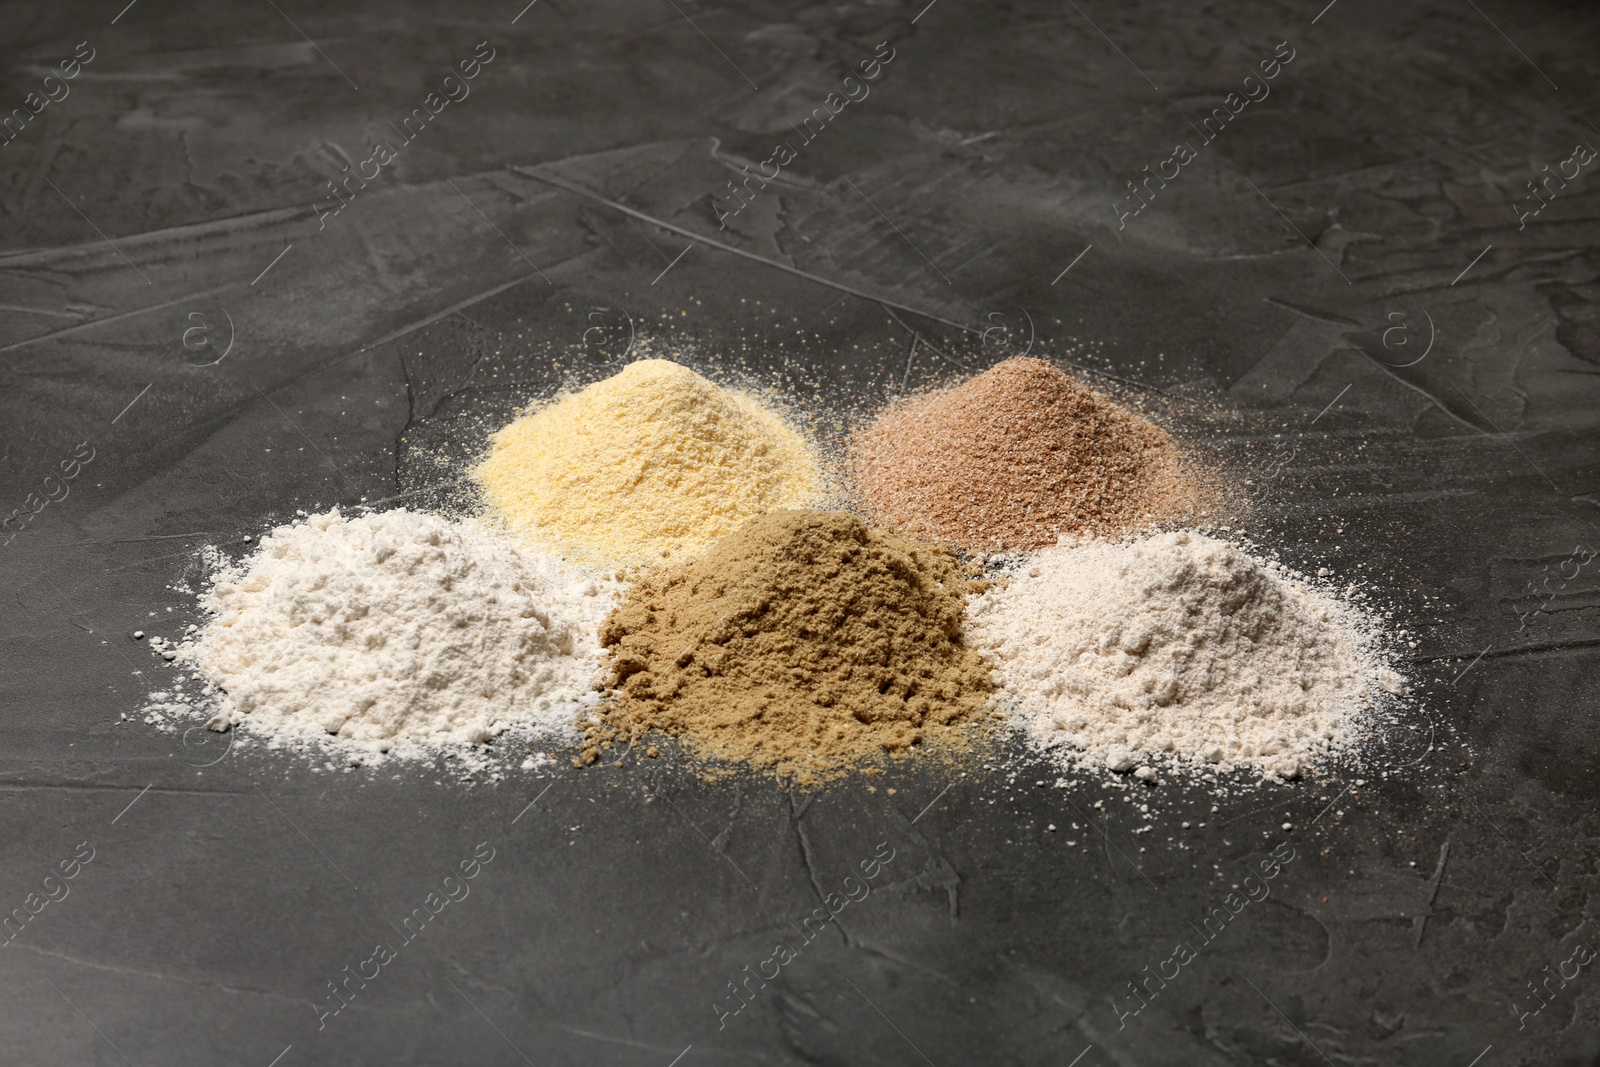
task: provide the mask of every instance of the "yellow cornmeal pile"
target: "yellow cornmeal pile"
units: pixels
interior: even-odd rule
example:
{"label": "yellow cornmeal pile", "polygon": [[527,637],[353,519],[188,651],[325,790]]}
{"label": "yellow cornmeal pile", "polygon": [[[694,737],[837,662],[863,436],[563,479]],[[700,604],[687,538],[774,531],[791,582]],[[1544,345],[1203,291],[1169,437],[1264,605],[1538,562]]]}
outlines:
{"label": "yellow cornmeal pile", "polygon": [[959,742],[966,734],[957,727],[985,719],[990,673],[961,637],[964,597],[975,589],[951,552],[870,527],[845,512],[781,510],[753,519],[697,558],[652,573],[637,584],[601,627],[601,644],[609,650],[607,686],[613,697],[589,729],[583,758],[592,763],[604,749],[658,730],[681,738],[700,755],[744,760],[807,786],[838,775],[851,762],[907,751],[933,741]]}
{"label": "yellow cornmeal pile", "polygon": [[620,373],[514,421],[494,435],[490,452],[474,472],[488,504],[509,529],[556,549],[604,564],[636,564],[697,552],[753,516],[778,508],[807,504],[821,486],[816,460],[806,441],[753,398],[715,385],[686,367],[666,360],[652,359],[632,363]]}

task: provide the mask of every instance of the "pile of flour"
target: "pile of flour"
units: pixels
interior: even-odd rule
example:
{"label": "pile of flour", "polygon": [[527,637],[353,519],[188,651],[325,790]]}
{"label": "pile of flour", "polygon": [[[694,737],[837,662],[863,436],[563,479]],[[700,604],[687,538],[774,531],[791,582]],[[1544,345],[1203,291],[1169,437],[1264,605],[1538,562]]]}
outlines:
{"label": "pile of flour", "polygon": [[1029,556],[1010,579],[971,600],[968,635],[990,662],[1006,703],[1031,740],[1070,765],[1133,769],[1160,755],[1216,766],[1219,771],[1247,767],[1272,777],[1293,777],[1323,753],[1357,739],[1364,711],[1402,689],[1401,678],[1385,665],[1359,613],[1276,563],[1252,556],[1228,542],[1191,532],[1166,532],[1124,541],[1088,540],[1049,548]]}
{"label": "pile of flour", "polygon": [[591,685],[598,666],[597,626],[614,604],[615,585],[483,528],[404,510],[348,518],[335,510],[277,528],[241,563],[217,569],[199,602],[214,617],[177,648],[164,644],[164,654],[199,674],[215,707],[213,730],[240,724],[274,744],[341,741],[370,752],[404,751],[448,742],[483,743],[509,727],[527,727],[531,733],[572,732],[579,704],[596,698]]}

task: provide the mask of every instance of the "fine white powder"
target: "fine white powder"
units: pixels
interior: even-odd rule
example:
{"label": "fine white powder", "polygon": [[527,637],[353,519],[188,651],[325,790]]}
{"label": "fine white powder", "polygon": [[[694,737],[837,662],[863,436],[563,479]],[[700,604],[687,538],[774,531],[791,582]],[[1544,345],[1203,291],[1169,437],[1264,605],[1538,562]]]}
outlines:
{"label": "fine white powder", "polygon": [[571,730],[598,668],[597,625],[614,603],[615,585],[476,525],[403,510],[346,518],[337,509],[277,528],[241,564],[219,568],[199,601],[214,618],[177,651],[178,664],[195,668],[220,704],[212,729],[239,724],[275,743],[342,742],[370,752],[411,751],[446,742],[484,743],[507,728],[521,726],[536,734]]}
{"label": "fine white powder", "polygon": [[969,606],[969,631],[976,646],[990,659],[1001,695],[1032,742],[1071,765],[1130,770],[1159,755],[1211,765],[1221,771],[1247,767],[1272,778],[1296,776],[1320,755],[1357,739],[1364,711],[1402,688],[1401,678],[1383,664],[1360,613],[1274,562],[1256,558],[1225,541],[1191,532],[1166,532],[1126,541],[1084,541],[1046,549],[1026,558],[1010,581],[973,598]]}

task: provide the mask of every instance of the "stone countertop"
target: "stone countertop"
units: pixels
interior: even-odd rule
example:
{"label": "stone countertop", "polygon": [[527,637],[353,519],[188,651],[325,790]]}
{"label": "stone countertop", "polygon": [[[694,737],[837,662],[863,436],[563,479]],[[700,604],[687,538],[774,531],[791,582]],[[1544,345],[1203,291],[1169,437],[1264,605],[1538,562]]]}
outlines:
{"label": "stone countertop", "polygon": [[[1600,624],[1600,403],[1592,13],[1579,4],[963,4],[533,4],[114,3],[10,5],[0,125],[0,512],[44,506],[0,551],[8,597],[0,782],[0,909],[21,909],[0,963],[0,1062],[22,1064],[1080,1064],[1583,1064],[1600,1057],[1600,979],[1591,974]],[[516,407],[645,353],[674,353],[724,380],[774,384],[815,403],[824,441],[870,406],[1016,353],[1046,355],[1150,411],[1241,495],[1218,519],[1293,564],[1367,591],[1414,688],[1370,764],[1253,788],[1097,781],[1010,750],[962,765],[916,760],[806,796],[746,777],[707,783],[671,757],[579,771],[498,749],[497,772],[323,764],[235,736],[146,725],[141,710],[169,669],[132,630],[176,638],[192,622],[206,545],[233,554],[301,508],[462,504],[461,466]],[[1210,938],[1198,928],[1272,854],[1278,875]],[[465,898],[426,908],[462,862],[477,870]],[[865,900],[836,896],[864,863],[874,872]]]}

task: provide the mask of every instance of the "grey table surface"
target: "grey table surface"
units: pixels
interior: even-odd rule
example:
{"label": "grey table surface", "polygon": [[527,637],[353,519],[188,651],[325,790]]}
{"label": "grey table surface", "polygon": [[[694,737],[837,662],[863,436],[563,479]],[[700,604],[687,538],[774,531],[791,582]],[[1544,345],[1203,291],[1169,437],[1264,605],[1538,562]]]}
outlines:
{"label": "grey table surface", "polygon": [[[0,950],[0,1062],[8,1064],[1081,1064],[1600,1064],[1600,980],[1584,962],[1596,869],[1600,331],[1595,181],[1597,16],[1588,4],[1344,0],[1192,5],[874,0],[814,6],[732,2],[198,3],[5,3],[0,162],[0,512],[44,507],[0,552],[7,604],[0,683],[0,911],[27,919]],[[460,782],[445,770],[337,769],[212,735],[154,730],[137,713],[167,668],[130,631],[175,635],[194,619],[200,547],[254,536],[304,510],[411,496],[428,503],[493,421],[572,374],[601,374],[647,337],[687,342],[843,411],[1022,350],[1074,362],[1092,379],[1212,413],[1184,431],[1262,496],[1245,529],[1290,562],[1364,583],[1389,612],[1416,698],[1375,771],[1338,772],[1220,797],[1187,785],[1054,787],[1056,772],[1019,752],[964,771],[922,761],[807,795],[744,779],[707,784],[673,760]],[[1173,950],[1270,849],[1295,855],[1257,902],[1171,978]],[[894,858],[770,983],[746,978],[882,844]],[[494,857],[423,932],[402,943],[395,927],[476,850]],[[380,941],[394,953],[369,982],[347,980],[369,960]],[[1156,973],[1147,1005],[1134,1015],[1128,985]],[[870,83],[843,80],[880,55]]]}

